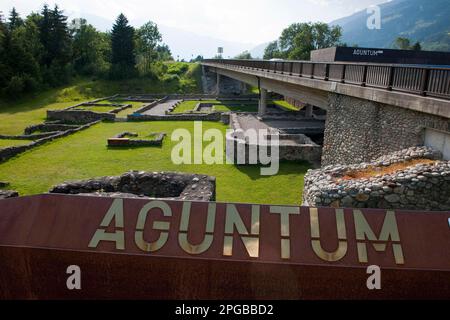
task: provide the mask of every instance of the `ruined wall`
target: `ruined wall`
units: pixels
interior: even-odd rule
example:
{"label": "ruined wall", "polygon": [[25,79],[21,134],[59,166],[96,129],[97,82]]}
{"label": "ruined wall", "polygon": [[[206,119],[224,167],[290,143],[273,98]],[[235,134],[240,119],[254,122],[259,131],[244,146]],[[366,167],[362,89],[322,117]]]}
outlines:
{"label": "ruined wall", "polygon": [[377,103],[370,101],[342,95],[330,94],[329,99],[329,107],[327,115],[322,160],[322,165],[345,164],[352,164],[370,161],[385,154],[410,147],[423,145],[425,128],[432,128],[445,131],[450,131],[450,121],[447,119],[398,107]]}
{"label": "ruined wall", "polygon": [[[372,162],[353,165],[343,165],[327,166],[317,170],[309,170],[304,179],[305,185],[303,192],[303,204],[316,207],[380,208],[385,209],[400,209],[441,211],[450,210],[450,161],[434,161],[419,163],[410,162],[414,159],[438,159],[442,156],[438,151],[425,147],[413,147],[386,155]],[[380,172],[376,174],[370,174],[357,178],[351,178],[355,173],[362,172],[367,169],[371,172]],[[383,169],[397,164],[399,169],[392,172],[386,170],[383,174]]]}

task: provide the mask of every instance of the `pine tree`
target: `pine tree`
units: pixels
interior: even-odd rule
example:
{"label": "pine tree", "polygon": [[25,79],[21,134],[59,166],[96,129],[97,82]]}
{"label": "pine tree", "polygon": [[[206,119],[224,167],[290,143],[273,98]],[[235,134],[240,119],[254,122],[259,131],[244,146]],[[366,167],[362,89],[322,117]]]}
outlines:
{"label": "pine tree", "polygon": [[23,21],[20,17],[20,16],[14,7],[13,8],[10,13],[8,24],[8,27],[11,32],[20,26],[23,25]]}
{"label": "pine tree", "polygon": [[120,14],[117,19],[113,27],[111,35],[112,55],[112,64],[120,64],[128,66],[133,67],[135,63],[134,50],[134,28],[128,24],[127,18],[122,14]]}
{"label": "pine tree", "polygon": [[43,47],[42,64],[46,66],[50,66],[52,59],[50,52],[50,48],[52,29],[52,20],[50,11],[47,4],[45,4],[41,12],[42,17],[40,20],[39,24],[40,40]]}

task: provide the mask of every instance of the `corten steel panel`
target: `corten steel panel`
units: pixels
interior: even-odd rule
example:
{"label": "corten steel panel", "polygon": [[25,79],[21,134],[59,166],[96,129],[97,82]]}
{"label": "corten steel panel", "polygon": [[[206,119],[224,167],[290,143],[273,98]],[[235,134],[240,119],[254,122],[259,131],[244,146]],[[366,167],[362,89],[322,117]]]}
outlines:
{"label": "corten steel panel", "polygon": [[[37,299],[70,298],[219,299],[325,299],[342,298],[346,299],[381,298],[450,298],[450,229],[449,224],[450,212],[432,213],[396,211],[394,215],[400,241],[356,240],[355,210],[344,209],[345,233],[340,232],[340,241],[346,243],[347,251],[338,261],[325,261],[313,250],[312,237],[316,240],[317,232],[311,226],[314,209],[302,207],[299,214],[291,214],[289,219],[290,235],[282,238],[290,240],[290,258],[281,259],[281,219],[275,208],[265,205],[253,205],[253,212],[260,210],[260,219],[253,221],[253,232],[259,231],[259,235],[248,235],[253,239],[259,239],[259,250],[249,251],[258,257],[251,258],[236,227],[233,228],[233,251],[231,256],[224,256],[225,226],[231,215],[226,209],[230,204],[217,203],[212,243],[208,250],[198,255],[186,253],[179,244],[179,232],[183,206],[188,206],[180,201],[163,201],[170,207],[171,215],[164,217],[161,210],[156,208],[150,210],[145,221],[144,240],[148,242],[157,241],[162,231],[153,229],[153,223],[169,222],[167,242],[156,252],[145,252],[138,247],[135,240],[138,216],[145,205],[155,202],[141,199],[117,199],[60,195],[41,195],[0,201],[0,297]],[[322,207],[318,211],[320,230],[320,241],[323,251],[334,252],[339,245],[335,209]],[[203,242],[209,202],[191,202],[188,241],[194,245]],[[362,209],[363,218],[378,239],[383,228],[386,210]],[[91,240],[99,228],[111,232],[124,231],[124,249],[117,249],[114,241],[102,241],[89,247]],[[366,286],[366,267],[375,264],[382,268],[382,291],[369,291]],[[77,264],[81,269],[82,291],[66,289],[66,267]],[[124,228],[116,227],[118,214],[106,228],[99,226],[114,202],[116,209],[123,207]],[[252,204],[237,204],[236,208],[246,230],[251,231]],[[367,263],[361,261],[357,248],[357,242],[367,248]],[[374,244],[386,244],[386,251],[374,251]],[[392,251],[394,244],[401,248],[402,259]]]}

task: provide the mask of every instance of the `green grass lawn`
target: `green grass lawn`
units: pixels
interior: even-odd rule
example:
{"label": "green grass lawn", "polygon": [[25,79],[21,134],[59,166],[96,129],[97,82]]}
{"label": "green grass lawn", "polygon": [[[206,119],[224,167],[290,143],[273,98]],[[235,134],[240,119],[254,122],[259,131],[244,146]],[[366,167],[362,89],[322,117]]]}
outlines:
{"label": "green grass lawn", "polygon": [[142,107],[144,103],[140,102],[130,101],[111,101],[114,103],[127,104],[131,104],[132,106],[133,107],[129,108],[123,110],[118,113],[117,112],[117,117],[125,117],[128,115],[133,113],[137,110]]}
{"label": "green grass lawn", "polygon": [[71,110],[79,110],[96,112],[101,113],[107,113],[115,109],[119,108],[120,107],[108,106],[90,106],[87,105],[83,106],[79,106]]}
{"label": "green grass lawn", "polygon": [[174,110],[173,113],[182,113],[191,112],[195,108],[198,103],[209,103],[213,104],[216,111],[223,111],[246,112],[257,112],[258,107],[256,102],[248,103],[240,103],[235,101],[205,100],[189,100],[181,102]]}
{"label": "green grass lawn", "polygon": [[0,139],[0,149],[7,148],[7,147],[16,146],[25,145],[29,144],[33,142],[32,140],[28,140],[10,139]]}
{"label": "green grass lawn", "polygon": [[[217,180],[217,201],[248,202],[276,204],[300,204],[303,185],[303,176],[310,167],[307,163],[281,162],[279,173],[275,176],[260,176],[260,166],[208,165],[173,165],[170,155],[175,142],[170,141],[170,133],[177,128],[193,129],[193,122],[138,122],[100,123],[86,130],[52,141],[28,151],[0,164],[0,181],[10,181],[10,188],[16,190],[22,195],[36,194],[46,192],[54,185],[67,180],[85,179],[108,175],[119,175],[129,170],[166,171],[175,171],[206,174],[216,176]],[[49,90],[14,101],[0,101],[0,134],[21,134],[26,126],[43,122],[49,109],[62,109],[83,102],[120,93],[172,93],[181,92],[191,93],[198,92],[199,88],[195,83],[199,80],[192,75],[188,76],[183,75],[175,83],[169,83],[144,79],[133,79],[119,82],[100,80],[79,79],[69,86]],[[142,136],[148,135],[152,132],[164,132],[168,134],[161,147],[107,149],[107,139],[125,131],[135,132]],[[175,112],[185,112],[193,109],[199,101],[187,101],[177,108]],[[203,122],[204,129],[215,128],[224,132],[227,126],[214,122]],[[123,111],[118,115],[123,117],[141,107],[143,103],[122,101],[124,103],[131,103],[134,107]],[[0,143],[11,145],[31,142],[27,140],[14,141],[1,139]],[[190,64],[186,74],[198,72],[198,65]],[[183,77],[190,84],[182,87]],[[226,103],[222,102],[219,107],[227,108]],[[218,101],[202,101],[216,104]]]}
{"label": "green grass lawn", "polygon": [[[206,174],[216,176],[217,180],[217,201],[224,201],[265,203],[272,204],[300,204],[301,194],[303,186],[303,177],[309,167],[307,163],[297,163],[291,162],[281,163],[279,173],[274,176],[260,176],[259,166],[236,166],[227,164],[217,165],[174,165],[171,160],[171,151],[176,142],[170,141],[170,133],[177,128],[184,128],[193,131],[193,122],[167,122],[114,123],[100,123],[88,129],[48,143],[26,152],[0,164],[0,180],[11,182],[10,188],[18,191],[22,195],[42,193],[47,191],[54,185],[67,180],[84,179],[108,175],[118,175],[132,169],[136,170],[157,171],[176,171]],[[106,145],[107,138],[124,131],[132,131],[144,136],[150,132],[164,132],[168,133],[162,147],[108,149]],[[227,127],[223,124],[212,122],[203,122],[203,129],[216,128],[224,132]]]}

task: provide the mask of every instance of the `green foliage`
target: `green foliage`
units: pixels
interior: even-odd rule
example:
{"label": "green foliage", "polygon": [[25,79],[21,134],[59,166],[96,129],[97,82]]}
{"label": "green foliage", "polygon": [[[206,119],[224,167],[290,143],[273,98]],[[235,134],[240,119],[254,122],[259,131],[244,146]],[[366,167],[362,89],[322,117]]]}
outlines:
{"label": "green foliage", "polygon": [[408,50],[421,51],[422,49],[420,42],[417,42],[413,44],[411,44],[411,40],[407,38],[403,37],[397,37],[394,42],[393,48],[394,47],[395,49]]}
{"label": "green foliage", "polygon": [[68,25],[67,18],[56,5],[53,9],[45,4],[39,13],[32,13],[23,20],[17,11],[13,8],[6,22],[0,21],[0,96],[17,99],[26,93],[39,89],[46,89],[68,83],[76,76],[88,76],[98,79],[122,80],[135,78],[139,75],[154,84],[160,81],[164,82],[163,87],[174,87],[173,92],[195,91],[198,87],[197,77],[193,80],[185,74],[192,69],[189,65],[180,66],[181,70],[172,66],[171,73],[166,75],[169,66],[162,62],[173,60],[169,47],[163,43],[157,25],[150,21],[136,30],[130,26],[127,19],[123,14],[119,15],[110,34],[98,31],[84,19],[75,19]]}
{"label": "green foliage", "polygon": [[110,54],[110,39],[106,34],[98,31],[84,19],[72,20],[71,28],[73,39],[73,63],[75,71],[81,75],[92,75],[105,74],[109,67],[108,61]]}
{"label": "green foliage", "polygon": [[239,54],[234,58],[236,59],[244,59],[248,60],[252,59],[252,57],[249,51],[247,51],[247,50]]}
{"label": "green foliage", "polygon": [[200,55],[199,55],[195,58],[190,60],[191,63],[199,62],[203,61],[204,57]]}
{"label": "green foliage", "polygon": [[277,58],[281,58],[282,56],[282,54],[280,50],[278,45],[278,41],[274,41],[270,43],[269,43],[267,47],[265,49],[263,58],[268,60],[270,59]]}
{"label": "green foliage", "polygon": [[158,43],[162,41],[162,38],[157,26],[157,25],[150,21],[138,28],[135,34],[136,60],[137,61],[136,65],[140,75],[147,75],[151,73],[151,66],[154,61],[158,59],[158,53],[156,50]]}
{"label": "green foliage", "polygon": [[173,62],[175,63],[170,63],[166,65],[168,66],[167,73],[169,74],[173,74],[180,75],[188,71],[189,67],[189,64],[184,62]]}
{"label": "green foliage", "polygon": [[170,61],[174,60],[171,53],[170,48],[165,44],[161,44],[163,45],[159,45],[156,47],[156,51],[158,56],[158,60],[163,61]]}
{"label": "green foliage", "polygon": [[313,50],[330,47],[338,45],[342,34],[342,29],[338,26],[334,26],[330,27],[327,23],[316,22],[318,23],[296,23],[292,24],[287,28],[283,30],[280,38],[276,41],[269,44],[265,51],[264,58],[266,59],[277,58],[290,59],[309,60],[311,51]]}

